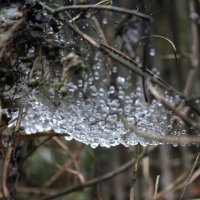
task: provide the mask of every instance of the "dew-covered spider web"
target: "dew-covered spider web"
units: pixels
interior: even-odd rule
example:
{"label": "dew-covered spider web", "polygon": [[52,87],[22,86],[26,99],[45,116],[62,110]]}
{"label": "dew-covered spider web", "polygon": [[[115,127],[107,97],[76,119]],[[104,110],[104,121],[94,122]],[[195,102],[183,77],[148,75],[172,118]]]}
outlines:
{"label": "dew-covered spider web", "polygon": [[[94,62],[89,71],[85,71],[67,83],[67,90],[66,96],[57,94],[50,83],[54,83],[61,76],[61,71],[48,69],[48,74],[44,83],[32,90],[24,84],[20,86],[23,92],[28,91],[29,107],[26,116],[21,124],[27,134],[37,133],[47,131],[53,131],[57,133],[66,133],[70,135],[64,138],[70,140],[74,139],[84,143],[89,144],[94,148],[98,146],[109,147],[121,144],[126,146],[135,145],[139,143],[143,145],[155,145],[163,143],[153,139],[145,139],[132,130],[127,129],[121,116],[124,116],[129,124],[133,126],[139,131],[143,132],[148,136],[158,137],[170,135],[176,137],[185,135],[189,131],[194,131],[187,127],[181,119],[175,119],[172,112],[164,108],[162,104],[158,100],[152,99],[151,102],[145,102],[142,88],[140,82],[134,85],[132,83],[132,73],[122,74],[117,66],[112,66],[109,70],[105,70],[102,66],[106,63],[106,58],[99,50],[95,54]],[[180,104],[181,100],[178,96],[172,97],[166,92],[163,93],[166,101],[175,106]],[[114,84],[112,86],[111,80]]]}
{"label": "dew-covered spider web", "polygon": [[[176,145],[176,139],[181,136],[194,135],[198,135],[198,132],[183,122],[182,118],[175,116],[171,109],[166,109],[160,101],[155,98],[147,90],[148,102],[144,99],[144,88],[142,85],[141,77],[136,77],[135,73],[114,61],[101,51],[88,45],[86,45],[82,38],[70,32],[68,27],[64,30],[59,27],[65,27],[62,21],[60,22],[48,13],[43,11],[40,7],[39,14],[36,5],[28,5],[33,7],[30,16],[29,22],[25,25],[26,29],[25,35],[23,35],[24,28],[17,33],[15,37],[33,37],[27,42],[24,38],[23,42],[16,45],[24,45],[27,49],[26,55],[18,53],[20,58],[17,67],[13,67],[12,74],[16,68],[20,75],[16,84],[7,82],[14,87],[6,92],[5,88],[2,88],[3,98],[12,97],[13,100],[20,98],[26,99],[28,103],[27,111],[21,122],[21,129],[28,134],[35,134],[48,131],[53,131],[57,133],[65,133],[69,135],[64,138],[70,140],[74,139],[89,145],[94,148],[98,146],[107,147],[115,146],[121,144],[125,146],[135,145],[139,143],[143,145],[154,145],[168,143],[158,138],[170,137],[174,138],[174,142],[168,142]],[[141,26],[141,20],[136,17],[128,18],[123,25],[127,31],[124,38],[125,42],[125,46],[129,55],[134,59],[137,55],[135,49],[138,45],[142,33]],[[184,103],[180,97],[163,90],[154,85],[164,98],[166,102],[175,107],[178,111],[182,111]],[[10,110],[6,108],[4,112],[11,115],[13,120],[18,114],[15,109]],[[82,25],[81,30],[87,29],[89,25],[87,22]],[[155,56],[155,51],[152,47],[149,52],[150,56]],[[194,114],[189,112],[189,118],[195,118]],[[35,38],[40,39],[39,43],[33,42]],[[11,65],[5,61],[2,66]],[[104,17],[102,24],[108,23]],[[27,60],[31,63],[31,67],[27,65]],[[43,25],[38,30],[38,23]],[[139,57],[138,63],[142,62]]]}

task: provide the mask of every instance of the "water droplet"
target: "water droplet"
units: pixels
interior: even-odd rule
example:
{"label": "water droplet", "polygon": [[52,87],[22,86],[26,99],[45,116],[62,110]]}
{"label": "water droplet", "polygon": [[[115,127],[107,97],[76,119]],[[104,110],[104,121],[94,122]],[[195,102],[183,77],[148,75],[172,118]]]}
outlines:
{"label": "water droplet", "polygon": [[117,73],[117,67],[115,65],[113,68],[112,66],[112,71],[113,73]]}
{"label": "water droplet", "polygon": [[104,96],[105,94],[105,90],[102,88],[100,88],[99,91],[99,96]]}
{"label": "water droplet", "polygon": [[115,87],[114,86],[110,86],[109,89],[109,94],[114,94],[115,92]]}
{"label": "water droplet", "polygon": [[168,128],[167,126],[168,131],[172,130],[172,125],[168,125]]}
{"label": "water droplet", "polygon": [[91,96],[95,97],[96,95],[97,97],[97,88],[93,85],[91,86],[90,87]]}
{"label": "water droplet", "polygon": [[183,121],[178,121],[178,126],[181,127],[184,125]]}
{"label": "water droplet", "polygon": [[67,88],[69,92],[74,92],[75,90],[74,84],[72,83],[68,83]]}
{"label": "water droplet", "polygon": [[122,100],[124,99],[125,93],[123,90],[119,90],[118,94],[118,98]]}
{"label": "water droplet", "polygon": [[73,139],[73,136],[71,135],[67,136],[65,136],[65,140],[69,141]]}
{"label": "water droplet", "polygon": [[82,80],[78,80],[78,87],[82,87],[83,85],[83,81]]}
{"label": "water droplet", "polygon": [[117,100],[112,100],[110,104],[109,105],[111,110],[113,111],[117,111],[119,107],[119,105],[120,105],[118,100],[116,99]]}
{"label": "water droplet", "polygon": [[182,130],[181,133],[183,135],[187,134],[186,133],[186,130]]}
{"label": "water droplet", "polygon": [[125,83],[125,78],[120,76],[118,76],[117,79],[117,86],[119,87],[123,87]]}
{"label": "water droplet", "polygon": [[154,48],[151,48],[149,51],[150,56],[155,56],[156,53]]}
{"label": "water droplet", "polygon": [[94,79],[97,80],[99,79],[99,72],[95,71],[94,75]]}
{"label": "water droplet", "polygon": [[98,143],[92,143],[90,145],[92,149],[93,147],[93,149],[97,147],[98,147]]}
{"label": "water droplet", "polygon": [[107,18],[104,17],[102,21],[102,24],[105,25],[109,22],[108,21]]}

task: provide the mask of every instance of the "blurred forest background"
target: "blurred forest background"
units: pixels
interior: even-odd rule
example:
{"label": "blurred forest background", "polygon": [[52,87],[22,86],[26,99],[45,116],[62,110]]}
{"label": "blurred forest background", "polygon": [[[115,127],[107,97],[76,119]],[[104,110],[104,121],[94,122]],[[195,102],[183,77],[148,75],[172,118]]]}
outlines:
{"label": "blurred forest background", "polygon": [[[29,199],[35,199],[78,200],[129,200],[158,199],[162,200],[186,199],[200,199],[200,174],[199,145],[177,146],[170,145],[148,146],[144,147],[140,145],[125,147],[121,145],[115,147],[107,148],[98,147],[94,149],[89,146],[74,140],[68,141],[61,137],[52,137],[46,139],[42,138],[36,139],[26,143],[20,151],[18,170],[16,186],[16,195],[18,200]],[[153,18],[151,25],[150,35],[159,35],[169,39],[175,45],[177,52],[176,51],[177,62],[176,62],[173,49],[169,42],[160,38],[151,38],[149,49],[148,62],[148,68],[156,73],[178,90],[189,96],[199,96],[200,77],[199,60],[199,50],[200,0],[113,0],[111,5],[131,10],[133,9],[149,15]],[[106,39],[111,46],[115,46],[115,36],[119,22],[115,15],[106,11],[100,11],[97,19],[104,32]],[[56,0],[54,1],[45,1],[50,7],[56,4],[66,6],[81,3],[94,4],[100,1],[84,1]],[[3,175],[1,173],[0,182],[4,180]],[[1,163],[2,171],[4,163],[2,158]],[[4,199],[1,192],[1,199]],[[2,4],[6,1],[0,1]]]}

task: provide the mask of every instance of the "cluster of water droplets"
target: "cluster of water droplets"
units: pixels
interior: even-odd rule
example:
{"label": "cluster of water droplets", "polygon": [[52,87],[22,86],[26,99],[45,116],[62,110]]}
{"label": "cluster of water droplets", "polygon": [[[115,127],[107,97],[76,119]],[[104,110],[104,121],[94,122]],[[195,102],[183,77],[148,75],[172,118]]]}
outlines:
{"label": "cluster of water droplets", "polygon": [[[173,113],[165,109],[159,101],[153,99],[148,103],[145,102],[140,84],[133,87],[133,82],[130,74],[125,76],[118,72],[119,68],[115,66],[110,69],[105,70],[106,58],[98,51],[94,59],[94,64],[86,74],[75,79],[67,83],[67,94],[65,97],[58,95],[52,94],[52,88],[47,86],[36,87],[29,95],[31,105],[28,109],[27,114],[21,125],[22,125],[28,135],[29,134],[52,130],[58,133],[67,133],[70,135],[65,137],[66,140],[74,139],[89,145],[94,148],[98,146],[108,147],[122,144],[126,146],[135,145],[139,143],[143,145],[151,144],[155,145],[160,143],[154,139],[150,140],[140,136],[134,131],[127,128],[122,117],[126,119],[129,125],[133,126],[139,131],[144,133],[148,136],[154,136],[156,137],[168,135],[172,135],[177,136],[186,134],[186,128],[184,123],[179,119],[174,120]],[[175,106],[180,102],[180,97],[172,97],[165,91],[164,96],[169,103]],[[59,78],[55,75],[54,79]],[[55,104],[56,99],[59,103]]]}

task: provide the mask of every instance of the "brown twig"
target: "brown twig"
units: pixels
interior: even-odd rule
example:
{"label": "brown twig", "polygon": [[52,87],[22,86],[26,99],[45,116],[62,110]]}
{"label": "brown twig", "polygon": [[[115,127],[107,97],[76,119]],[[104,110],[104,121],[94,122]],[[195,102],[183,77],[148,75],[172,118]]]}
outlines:
{"label": "brown twig", "polygon": [[55,14],[68,10],[79,10],[90,9],[101,10],[105,10],[114,12],[118,12],[122,14],[134,15],[143,19],[148,20],[152,20],[152,18],[150,16],[143,13],[132,10],[130,10],[123,8],[113,6],[97,5],[71,5],[73,6],[59,7],[59,8],[54,10],[53,13],[54,14]]}
{"label": "brown twig", "polygon": [[156,179],[155,188],[153,200],[155,200],[157,195],[158,188],[160,176],[159,174]]}
{"label": "brown twig", "polygon": [[60,147],[66,152],[69,151],[69,150],[66,144],[65,144],[57,137],[53,137],[52,140],[53,138],[53,142],[54,140],[56,144]]}
{"label": "brown twig", "polygon": [[[68,168],[64,168],[65,171],[75,175],[75,177],[76,175],[82,185],[83,184],[85,183],[85,179],[82,173],[79,171],[72,169]],[[60,165],[56,163],[55,163],[55,165],[58,169],[62,169],[64,167]]]}
{"label": "brown twig", "polygon": [[[178,177],[175,181],[168,186],[162,191],[158,193],[156,199],[162,199],[165,195],[169,193],[174,192],[183,188],[184,188],[187,183],[188,174],[184,172],[183,174]],[[188,183],[188,185],[195,181],[200,175],[200,169],[199,169],[195,171],[192,176]]]}
{"label": "brown twig", "polygon": [[156,199],[161,199],[163,198],[168,194],[173,192],[175,188],[178,188],[176,187],[183,183],[187,176],[187,173],[185,172],[179,176],[172,182],[156,195]]}
{"label": "brown twig", "polygon": [[15,133],[19,131],[21,122],[23,117],[23,108],[21,108],[20,107],[19,112],[16,124],[15,129]]}
{"label": "brown twig", "polygon": [[45,131],[47,132],[42,132],[31,134],[22,134],[16,137],[17,139],[17,140],[21,141],[34,140],[38,138],[45,137],[54,137],[52,136],[62,137],[69,136],[69,134],[67,133],[58,133],[51,131]]}
{"label": "brown twig", "polygon": [[[16,188],[17,192],[22,193],[27,193],[36,194],[40,193],[41,189],[42,188],[32,187],[20,186],[16,186]],[[47,195],[52,195],[56,193],[57,192],[59,191],[52,189],[46,189],[42,191],[42,194]]]}
{"label": "brown twig", "polygon": [[[2,105],[2,101],[0,97],[0,128],[2,125],[2,111],[3,113]],[[0,136],[1,134],[1,129],[0,131]]]}
{"label": "brown twig", "polygon": [[13,145],[10,143],[7,148],[7,149],[4,161],[3,172],[2,177],[3,175],[2,179],[2,183],[3,195],[4,199],[9,199],[10,197],[10,193],[7,185],[7,181],[9,170],[10,166],[9,168],[12,153]]}
{"label": "brown twig", "polygon": [[25,18],[21,18],[21,19],[16,21],[7,32],[4,33],[2,37],[0,37],[0,57],[1,59],[6,50],[6,48],[10,39],[12,38],[14,32],[18,29],[20,25],[24,22]]}
{"label": "brown twig", "polygon": [[[24,141],[28,141],[33,140],[44,137],[55,137],[53,136],[62,137],[69,136],[69,134],[65,133],[57,133],[50,131],[45,131],[47,132],[43,132],[31,134],[23,134],[17,135],[15,136],[16,140],[16,142]],[[2,147],[1,142],[0,144],[0,150]]]}
{"label": "brown twig", "polygon": [[[83,16],[81,15],[84,14],[85,11],[89,9],[83,9],[85,10],[81,10],[83,11],[81,12],[77,15],[71,19],[70,18],[70,22],[74,22]],[[94,5],[94,6],[103,5],[109,5],[110,3],[110,1],[108,0],[103,0],[101,1]],[[100,11],[99,9],[99,11],[95,11],[90,15],[92,16],[96,14],[96,13]]]}

